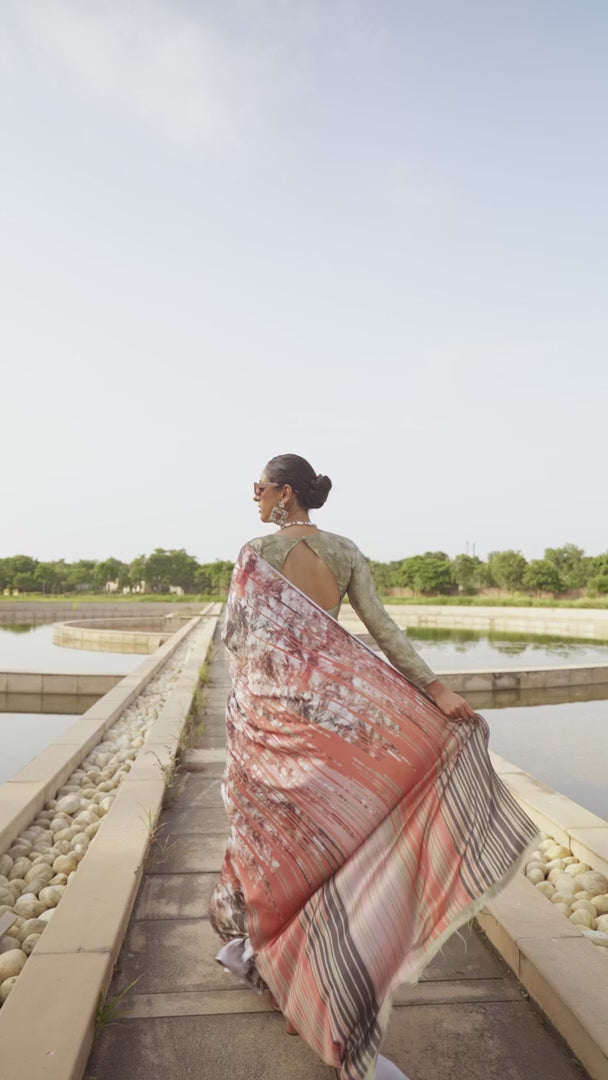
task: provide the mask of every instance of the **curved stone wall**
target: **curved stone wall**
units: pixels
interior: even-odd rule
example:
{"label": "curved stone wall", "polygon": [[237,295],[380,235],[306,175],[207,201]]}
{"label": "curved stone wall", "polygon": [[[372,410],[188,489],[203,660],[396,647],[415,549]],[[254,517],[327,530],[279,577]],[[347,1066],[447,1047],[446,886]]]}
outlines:
{"label": "curved stone wall", "polygon": [[85,620],[73,620],[55,623],[53,627],[53,643],[59,646],[78,649],[149,654],[153,652],[170,637],[177,627],[173,619],[116,618],[104,618]]}

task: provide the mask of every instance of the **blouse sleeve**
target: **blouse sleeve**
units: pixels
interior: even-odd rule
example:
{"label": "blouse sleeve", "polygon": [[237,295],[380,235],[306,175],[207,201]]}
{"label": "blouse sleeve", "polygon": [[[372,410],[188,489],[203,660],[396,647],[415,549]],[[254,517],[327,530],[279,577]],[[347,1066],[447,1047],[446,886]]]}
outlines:
{"label": "blouse sleeve", "polygon": [[387,613],[378,595],[370,568],[361,552],[355,548],[355,560],[347,590],[348,596],[353,608],[383,652],[394,666],[398,670],[417,686],[423,688],[436,678],[435,674],[415,651],[406,634]]}

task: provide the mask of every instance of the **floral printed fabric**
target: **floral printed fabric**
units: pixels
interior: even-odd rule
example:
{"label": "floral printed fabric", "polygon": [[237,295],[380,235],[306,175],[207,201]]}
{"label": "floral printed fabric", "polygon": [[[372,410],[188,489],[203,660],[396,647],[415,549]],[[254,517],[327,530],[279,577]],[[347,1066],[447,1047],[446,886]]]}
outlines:
{"label": "floral printed fabric", "polygon": [[251,982],[266,986],[306,1042],[346,1080],[371,1080],[392,994],[402,982],[415,982],[442,942],[508,880],[538,832],[492,769],[488,753],[488,728],[481,716],[475,722],[449,721],[423,693],[351,635],[246,544],[236,564],[228,604],[224,640],[230,652],[233,689],[227,708],[228,755],[223,792],[231,830],[223,870],[210,904],[210,919],[223,940],[244,939]]}

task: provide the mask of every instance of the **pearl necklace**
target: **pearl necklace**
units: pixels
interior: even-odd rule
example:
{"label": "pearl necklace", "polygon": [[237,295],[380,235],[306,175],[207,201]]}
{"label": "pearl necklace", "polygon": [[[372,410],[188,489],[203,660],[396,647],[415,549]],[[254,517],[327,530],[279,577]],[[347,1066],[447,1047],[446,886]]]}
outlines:
{"label": "pearl necklace", "polygon": [[318,527],[310,521],[299,521],[294,521],[288,522],[281,526],[281,530],[288,528],[292,526],[304,526]]}

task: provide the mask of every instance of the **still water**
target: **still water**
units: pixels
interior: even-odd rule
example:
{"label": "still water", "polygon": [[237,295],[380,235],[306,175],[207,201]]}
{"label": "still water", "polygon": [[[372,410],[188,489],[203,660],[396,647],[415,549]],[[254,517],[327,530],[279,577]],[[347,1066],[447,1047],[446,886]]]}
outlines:
{"label": "still water", "polygon": [[490,747],[509,760],[601,817],[608,820],[608,700],[514,708],[488,709],[481,710],[491,729]]}
{"label": "still water", "polygon": [[11,626],[0,626],[0,671],[60,673],[115,674],[127,674],[146,659],[141,653],[116,653],[67,648],[53,644],[53,624],[30,626],[16,624]]}
{"label": "still water", "polygon": [[479,632],[459,629],[449,630],[437,628],[412,627],[407,630],[408,637],[416,649],[433,670],[442,671],[469,670],[497,670],[509,668],[543,668],[558,666],[608,664],[608,643],[562,638],[558,639],[545,635],[510,634],[502,632]]}
{"label": "still water", "polygon": [[[0,671],[60,673],[113,674],[123,675],[133,670],[147,658],[141,654],[110,653],[61,647],[53,644],[53,624],[29,626],[14,624],[6,627],[0,626]],[[77,717],[73,715],[0,712],[0,783],[12,776],[44,749],[46,745],[63,732]]]}
{"label": "still water", "polygon": [[62,734],[78,717],[73,715],[53,714],[0,713],[0,783],[12,777],[53,740]]}

